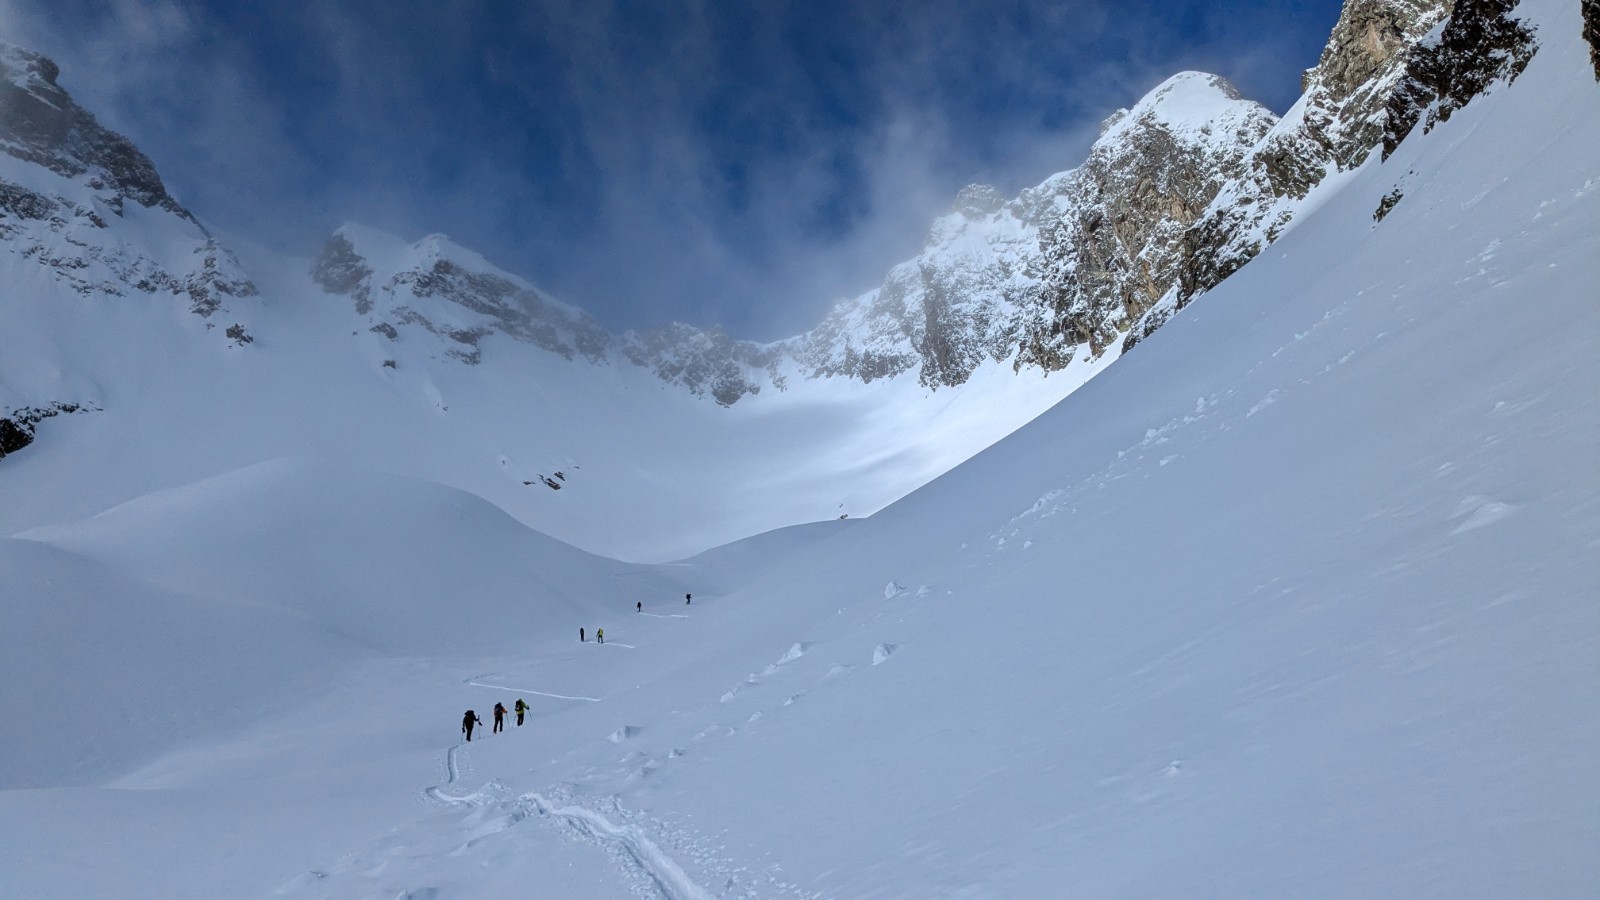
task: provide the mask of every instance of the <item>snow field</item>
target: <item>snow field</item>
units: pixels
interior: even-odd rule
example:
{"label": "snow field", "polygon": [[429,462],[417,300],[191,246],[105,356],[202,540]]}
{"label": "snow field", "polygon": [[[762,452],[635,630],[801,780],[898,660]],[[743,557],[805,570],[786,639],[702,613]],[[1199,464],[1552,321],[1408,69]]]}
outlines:
{"label": "snow field", "polygon": [[[28,630],[0,629],[0,715],[48,727],[4,733],[0,887],[23,896],[183,896],[958,897],[1079,896],[1591,896],[1600,880],[1600,773],[1586,763],[1600,746],[1599,486],[1593,464],[1600,441],[1600,304],[1600,103],[1571,3],[1529,3],[1543,47],[1524,75],[1357,173],[1282,241],[1037,421],[868,519],[768,534],[673,565],[628,566],[559,545],[463,491],[303,453],[132,496],[125,506],[0,540],[0,591],[25,598]],[[460,713],[522,696],[535,707],[528,725],[457,745]],[[1407,195],[1380,224],[1372,209],[1403,178]],[[607,629],[606,647],[574,641],[576,626]]]}

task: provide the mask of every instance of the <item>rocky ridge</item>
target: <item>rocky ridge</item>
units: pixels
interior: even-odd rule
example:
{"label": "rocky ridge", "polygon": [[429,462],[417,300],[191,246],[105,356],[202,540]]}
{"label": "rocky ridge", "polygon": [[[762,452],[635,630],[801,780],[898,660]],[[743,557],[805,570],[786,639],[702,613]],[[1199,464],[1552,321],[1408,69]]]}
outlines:
{"label": "rocky ridge", "polygon": [[1224,79],[1200,73],[1186,73],[1168,81],[1132,111],[1120,111],[1105,123],[1102,135],[1083,166],[1075,172],[1069,208],[1041,233],[1041,309],[1021,338],[1024,347],[1018,362],[1062,369],[1079,345],[1098,356],[1175,285],[1185,259],[1184,234],[1239,169],[1247,153],[1278,121],[1268,110],[1244,98]]}
{"label": "rocky ridge", "polygon": [[1515,81],[1538,49],[1533,30],[1511,15],[1518,0],[1457,0],[1451,17],[1410,50],[1406,60],[1404,78],[1389,97],[1383,140],[1384,159],[1388,158],[1418,123],[1422,121],[1424,133],[1497,83]]}
{"label": "rocky ridge", "polygon": [[54,61],[38,54],[9,45],[0,45],[0,150],[18,159],[42,166],[68,179],[82,178],[111,211],[120,213],[124,200],[131,200],[147,207],[158,207],[193,222],[193,216],[169,195],[151,160],[123,136],[104,128],[57,83],[59,68]]}
{"label": "rocky ridge", "polygon": [[1291,223],[1309,194],[1332,172],[1359,167],[1381,143],[1388,100],[1403,76],[1407,51],[1449,14],[1449,4],[1435,0],[1348,0],[1317,64],[1303,76],[1303,98],[1247,151],[1237,169],[1181,238],[1176,280],[1162,297],[1133,322],[1124,339],[1124,350],[1148,336],[1199,295],[1216,286],[1278,238]]}
{"label": "rocky ridge", "polygon": [[1596,80],[1600,82],[1600,0],[1582,0],[1581,11],[1584,24],[1583,29],[1583,36],[1591,46],[1591,60],[1594,65]]}
{"label": "rocky ridge", "polygon": [[[211,236],[195,218],[168,193],[152,162],[125,137],[102,126],[57,83],[59,69],[51,59],[20,48],[0,43],[0,152],[0,236],[18,253],[51,269],[56,277],[79,293],[115,296],[166,294],[187,299],[191,311],[205,319],[224,310],[229,299],[257,296],[258,290],[231,251]],[[128,242],[111,224],[134,213],[136,207],[173,219],[172,228],[184,235],[178,246],[160,252]]]}
{"label": "rocky ridge", "polygon": [[[364,317],[370,331],[398,341],[403,331],[413,327],[441,338],[447,355],[470,365],[481,361],[480,339],[497,332],[571,359],[579,355],[594,362],[605,357],[609,337],[589,315],[553,299],[440,235],[430,235],[408,246],[383,233],[347,223],[331,236],[311,265],[311,278],[328,293],[350,297],[355,314]],[[372,260],[392,260],[386,267]]]}

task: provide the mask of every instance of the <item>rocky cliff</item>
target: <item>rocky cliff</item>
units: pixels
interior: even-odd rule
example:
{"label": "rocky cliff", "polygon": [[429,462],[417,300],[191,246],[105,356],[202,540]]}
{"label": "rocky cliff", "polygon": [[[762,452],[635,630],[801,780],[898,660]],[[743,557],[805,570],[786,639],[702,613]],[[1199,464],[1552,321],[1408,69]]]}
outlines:
{"label": "rocky cliff", "polygon": [[1237,178],[1246,154],[1277,122],[1269,110],[1243,98],[1231,84],[1215,76],[1187,72],[1168,81],[1131,111],[1121,111],[1109,120],[1084,165],[1074,175],[1067,212],[1041,232],[1041,301],[1052,315],[1038,320],[1024,336],[1020,362],[1060,369],[1080,344],[1099,355],[1172,288],[1185,260],[1184,234],[1232,177]]}
{"label": "rocky cliff", "polygon": [[347,223],[329,238],[309,269],[313,280],[330,294],[348,296],[370,331],[398,341],[403,333],[414,330],[436,336],[447,355],[471,365],[481,360],[480,340],[493,334],[502,334],[518,342],[530,344],[570,359],[580,356],[596,362],[605,356],[611,338],[588,314],[557,301],[441,235],[431,235],[409,245],[381,232]]}
{"label": "rocky cliff", "polygon": [[0,45],[0,149],[15,158],[40,165],[68,179],[83,178],[109,208],[119,212],[125,199],[150,207],[158,207],[192,220],[192,216],[168,194],[152,162],[126,138],[105,128],[57,84],[59,69],[52,59],[9,45]]}
{"label": "rocky cliff", "polygon": [[[0,235],[19,255],[37,262],[78,293],[123,296],[139,294],[170,295],[185,299],[194,313],[207,319],[225,308],[229,299],[256,296],[257,289],[230,250],[218,242],[168,193],[151,160],[123,136],[103,127],[57,83],[59,69],[51,59],[13,46],[0,44],[0,152]],[[171,220],[155,227],[173,232],[175,239],[157,246],[128,241],[112,224],[133,214],[137,208]]]}
{"label": "rocky cliff", "polygon": [[1304,96],[1244,154],[1241,164],[1180,239],[1177,282],[1132,325],[1124,338],[1124,350],[1152,333],[1193,299],[1221,282],[1272,243],[1292,221],[1308,195],[1328,174],[1361,165],[1382,140],[1388,101],[1403,74],[1407,52],[1449,14],[1448,3],[1435,0],[1348,0],[1315,67],[1303,77]]}
{"label": "rocky cliff", "polygon": [[1512,16],[1518,0],[1456,0],[1453,12],[1444,24],[1408,51],[1403,77],[1388,99],[1383,143],[1385,160],[1421,121],[1426,132],[1499,82],[1512,82],[1526,67],[1537,49],[1533,30]]}
{"label": "rocky cliff", "polygon": [[1591,46],[1591,60],[1594,66],[1596,79],[1600,82],[1600,0],[1582,0],[1581,7],[1583,22],[1583,36]]}

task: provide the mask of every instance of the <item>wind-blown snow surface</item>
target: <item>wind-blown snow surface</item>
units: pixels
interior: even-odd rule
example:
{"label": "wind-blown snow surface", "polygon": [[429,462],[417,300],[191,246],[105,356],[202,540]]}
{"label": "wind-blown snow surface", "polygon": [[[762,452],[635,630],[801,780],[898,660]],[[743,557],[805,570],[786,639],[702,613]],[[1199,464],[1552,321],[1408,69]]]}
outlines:
{"label": "wind-blown snow surface", "polygon": [[[26,597],[35,634],[0,628],[6,792],[0,794],[0,892],[22,896],[550,896],[555,897],[1592,896],[1600,880],[1600,567],[1599,401],[1600,103],[1573,4],[1527,4],[1543,44],[1526,73],[1360,171],[1282,241],[1045,416],[869,520],[784,532],[676,566],[623,566],[553,545],[465,493],[308,462],[278,461],[0,542],[0,593]],[[463,745],[454,731],[462,711],[520,697],[534,706],[529,724]],[[1372,209],[1402,179],[1406,198],[1379,224]],[[606,628],[606,645],[574,641],[577,625]]]}

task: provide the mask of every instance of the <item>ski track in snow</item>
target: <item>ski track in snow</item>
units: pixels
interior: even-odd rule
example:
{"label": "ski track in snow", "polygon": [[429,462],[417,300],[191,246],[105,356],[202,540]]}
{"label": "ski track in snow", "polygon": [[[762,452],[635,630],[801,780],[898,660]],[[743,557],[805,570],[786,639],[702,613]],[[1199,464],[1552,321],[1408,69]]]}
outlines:
{"label": "ski track in snow", "polygon": [[469,679],[465,683],[469,685],[502,690],[517,693],[534,695],[567,700],[576,700],[592,702],[600,702],[604,699],[584,696],[566,695],[529,689],[522,689],[514,687],[494,684]]}
{"label": "ski track in snow", "polygon": [[661,895],[669,900],[712,900],[712,895],[693,881],[671,857],[660,849],[637,825],[617,825],[595,811],[579,806],[556,806],[537,792],[521,797],[521,802],[543,817],[561,822],[582,838],[620,850],[628,860],[649,878]]}
{"label": "ski track in snow", "polygon": [[[445,784],[427,787],[423,792],[429,799],[447,805],[477,808],[504,807],[504,815],[497,809],[488,810],[492,824],[485,830],[481,824],[474,824],[471,838],[464,846],[471,846],[483,839],[508,830],[537,813],[538,820],[561,826],[568,833],[610,850],[666,900],[711,900],[712,895],[693,880],[673,858],[635,824],[617,824],[596,811],[576,805],[559,805],[537,792],[523,795],[508,803],[482,791],[458,794],[443,790],[460,779],[458,754],[466,745],[458,744],[447,749],[444,756]],[[340,868],[355,871],[363,867],[349,865]],[[317,872],[313,881],[325,877],[327,873]]]}
{"label": "ski track in snow", "polygon": [[[447,793],[443,787],[436,785],[424,789],[423,794],[429,799],[449,805],[482,806],[486,801],[482,792],[476,791],[464,794]],[[457,760],[458,751],[464,748],[464,744],[458,744],[447,749],[445,756],[446,786],[455,784],[460,776],[459,764]]]}

